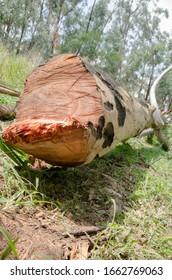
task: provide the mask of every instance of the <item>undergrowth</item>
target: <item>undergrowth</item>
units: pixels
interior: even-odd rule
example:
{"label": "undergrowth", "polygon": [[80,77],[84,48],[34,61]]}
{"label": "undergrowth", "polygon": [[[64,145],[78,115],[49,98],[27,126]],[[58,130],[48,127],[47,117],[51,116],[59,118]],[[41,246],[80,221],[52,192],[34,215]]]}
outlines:
{"label": "undergrowth", "polygon": [[[162,152],[157,143],[151,146],[144,142],[131,139],[130,142],[139,152],[141,156],[140,158],[147,166],[144,178],[143,178],[137,182],[135,190],[130,194],[129,199],[131,203],[131,207],[129,211],[125,211],[122,220],[114,219],[114,221],[108,225],[104,232],[100,234],[94,247],[92,254],[93,259],[99,258],[104,259],[172,259],[172,177],[171,152],[167,153]],[[132,169],[131,173],[138,177],[142,177],[142,171],[136,159],[136,164],[131,167]],[[168,135],[171,139],[172,130],[170,125]],[[106,242],[101,243],[101,237],[106,238]]]}
{"label": "undergrowth", "polygon": [[[2,85],[10,88],[17,91],[22,92],[24,84],[24,82],[29,73],[35,68],[38,63],[37,59],[34,56],[34,59],[31,55],[29,58],[25,56],[19,55],[21,56],[16,56],[15,53],[10,52],[10,54],[3,45],[0,44],[0,84]],[[0,103],[4,103],[15,104],[17,100],[17,98],[11,97],[6,95],[0,94]]]}

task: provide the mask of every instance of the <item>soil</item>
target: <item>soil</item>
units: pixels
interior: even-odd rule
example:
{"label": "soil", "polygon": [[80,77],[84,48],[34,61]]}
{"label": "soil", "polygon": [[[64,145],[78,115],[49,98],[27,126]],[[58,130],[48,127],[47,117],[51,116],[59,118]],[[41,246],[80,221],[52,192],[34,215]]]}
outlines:
{"label": "soil", "polygon": [[[12,239],[14,240],[19,237],[19,239],[16,245],[16,248],[19,255],[19,259],[23,260],[30,259],[30,260],[37,259],[54,259],[59,260],[80,259],[84,259],[88,258],[89,254],[88,250],[90,249],[91,243],[85,233],[86,232],[95,234],[98,230],[98,228],[91,226],[84,226],[77,224],[73,221],[67,218],[61,217],[57,210],[48,212],[44,210],[40,209],[36,209],[32,211],[23,213],[24,208],[19,211],[15,212],[14,209],[10,211],[2,211],[0,214],[0,226],[4,227],[9,234]],[[3,251],[7,246],[7,242],[5,238],[0,233],[0,251]],[[86,255],[82,255],[80,251],[79,247],[87,247],[85,254]],[[13,258],[12,253],[10,258]]]}
{"label": "soil", "polygon": [[[22,207],[13,207],[10,209],[0,211],[0,227],[3,227],[9,234],[12,240],[19,238],[15,246],[20,260],[51,259],[59,260],[82,259],[86,259],[90,256],[90,252],[93,246],[93,241],[96,237],[97,233],[104,228],[96,226],[97,220],[94,214],[90,218],[86,215],[78,220],[74,217],[72,213],[65,214],[57,208],[49,211],[46,207],[38,207],[34,208],[33,207]],[[0,232],[0,255],[8,247],[8,243],[5,237]],[[3,180],[0,178],[0,191],[3,191]],[[14,255],[12,253],[7,257],[10,259],[14,259]]]}
{"label": "soil", "polygon": [[[91,256],[91,252],[98,233],[106,227],[101,225],[100,221],[106,224],[112,220],[113,213],[114,211],[113,206],[102,205],[103,201],[94,202],[94,189],[90,189],[89,198],[87,202],[88,211],[82,212],[77,211],[78,204],[73,212],[71,211],[64,214],[62,211],[57,208],[52,210],[48,210],[47,207],[41,207],[41,206],[34,208],[28,207],[15,207],[5,210],[1,210],[0,215],[0,226],[4,228],[8,233],[13,241],[18,238],[16,245],[16,249],[21,260],[50,259],[60,260],[83,259],[87,259]],[[8,243],[5,237],[0,232],[0,255],[7,248]],[[14,255],[11,253],[7,258],[14,259]],[[120,199],[117,208],[121,209]]]}

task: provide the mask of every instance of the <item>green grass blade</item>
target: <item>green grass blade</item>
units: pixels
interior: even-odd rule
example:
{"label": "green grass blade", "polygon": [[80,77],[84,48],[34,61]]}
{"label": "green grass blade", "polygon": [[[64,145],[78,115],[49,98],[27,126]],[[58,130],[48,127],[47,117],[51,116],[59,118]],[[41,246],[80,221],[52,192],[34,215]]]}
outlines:
{"label": "green grass blade", "polygon": [[2,227],[0,227],[0,231],[7,240],[10,248],[6,251],[8,252],[5,252],[5,254],[8,253],[9,249],[12,251],[16,259],[18,260],[19,258],[18,254],[15,247],[15,243],[16,243],[18,239],[13,241],[12,240],[10,236],[6,230]]}
{"label": "green grass blade", "polygon": [[5,158],[0,158],[0,163],[1,161],[4,166],[6,170],[11,169],[12,172],[18,181],[21,185],[22,186],[24,187],[24,182],[18,173],[12,165],[13,164],[11,164],[4,159]]}
{"label": "green grass blade", "polygon": [[[10,245],[8,245],[6,249],[2,252],[0,256],[0,260],[5,260],[10,253],[11,253],[12,249]],[[17,242],[18,240],[18,238],[14,240],[13,242],[14,246]]]}
{"label": "green grass blade", "polygon": [[11,159],[18,165],[21,166],[25,165],[29,162],[26,159],[26,155],[21,151],[18,149],[13,147],[8,143],[4,142],[2,138],[0,138],[0,149]]}

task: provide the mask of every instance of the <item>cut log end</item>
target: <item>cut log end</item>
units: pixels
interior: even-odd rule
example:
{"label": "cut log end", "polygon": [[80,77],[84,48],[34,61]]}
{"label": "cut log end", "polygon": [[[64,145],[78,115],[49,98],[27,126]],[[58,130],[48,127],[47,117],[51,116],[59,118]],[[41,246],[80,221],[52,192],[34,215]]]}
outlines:
{"label": "cut log end", "polygon": [[86,124],[91,123],[95,126],[99,126],[99,120],[102,115],[102,106],[100,94],[97,89],[97,85],[93,76],[85,67],[80,57],[68,54],[51,59],[49,62],[35,70],[26,81],[24,91],[21,95],[20,100],[17,106],[16,123],[7,128],[3,134],[4,140],[32,155],[54,165],[65,166],[74,166],[81,165],[85,163],[90,152],[90,140],[89,142],[90,130]]}
{"label": "cut log end", "polygon": [[48,122],[45,120],[21,122],[16,123],[12,125],[5,130],[2,135],[5,140],[15,146],[21,149],[27,153],[32,155],[54,165],[65,166],[74,166],[81,165],[85,162],[89,152],[88,139],[88,131],[85,127],[75,120],[70,119],[63,122]]}

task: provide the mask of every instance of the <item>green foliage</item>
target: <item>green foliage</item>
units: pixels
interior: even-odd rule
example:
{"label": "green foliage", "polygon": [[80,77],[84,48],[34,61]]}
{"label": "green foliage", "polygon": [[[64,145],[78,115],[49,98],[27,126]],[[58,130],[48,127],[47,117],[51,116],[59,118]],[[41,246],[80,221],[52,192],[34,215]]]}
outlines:
{"label": "green foliage", "polygon": [[24,82],[29,72],[33,69],[33,65],[29,62],[26,56],[17,56],[12,52],[9,53],[5,48],[4,46],[0,45],[0,84],[2,84],[18,91],[22,91],[24,84]]}
{"label": "green foliage", "polygon": [[158,103],[161,109],[162,108],[168,110],[172,110],[172,80],[172,76],[171,72],[164,76],[164,77],[160,82],[160,83],[158,87],[157,94]]}
{"label": "green foliage", "polygon": [[[88,1],[84,0],[61,1],[35,0],[37,1],[27,0],[7,1],[2,0],[0,3],[0,37],[3,44],[11,50],[18,54],[28,52],[46,58],[58,54],[66,52],[79,54],[108,72],[114,75],[117,82],[124,86],[129,91],[138,96],[143,96],[148,98],[150,86],[161,71],[171,63],[172,46],[171,41],[171,35],[166,32],[162,32],[160,28],[160,18],[164,17],[168,18],[168,11],[157,6],[158,1],[143,0],[142,3],[140,1],[124,0],[113,1],[97,0],[88,5]],[[22,76],[17,74],[17,63],[12,69],[12,79],[16,88],[21,90],[21,85],[16,78]],[[168,100],[169,87],[166,87],[166,93],[164,94]],[[160,101],[162,104],[165,98],[160,96]],[[21,74],[25,76],[25,69]]]}
{"label": "green foliage", "polygon": [[[38,62],[39,58],[38,56],[36,59],[35,55],[29,56],[20,55],[16,56],[14,52],[9,52],[1,43],[0,46],[0,84],[8,87],[12,89],[17,91],[22,92],[24,86],[24,82],[27,77],[36,66]],[[4,103],[13,104],[15,105],[18,98],[2,94],[0,94],[0,103]]]}

